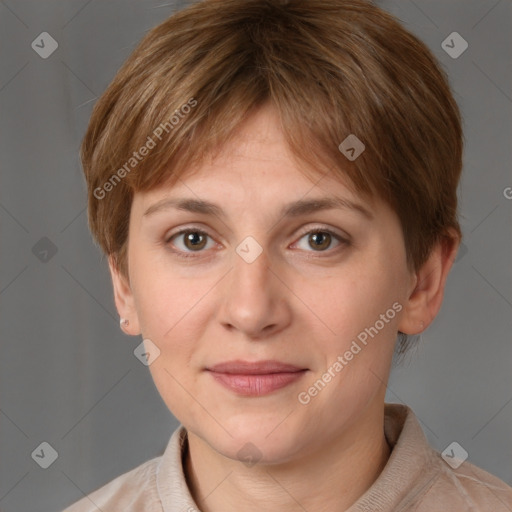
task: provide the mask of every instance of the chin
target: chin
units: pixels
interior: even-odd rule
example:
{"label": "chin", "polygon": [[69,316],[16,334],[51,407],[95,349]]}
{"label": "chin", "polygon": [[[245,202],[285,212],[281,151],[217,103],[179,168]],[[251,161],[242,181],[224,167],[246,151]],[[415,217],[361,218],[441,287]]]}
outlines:
{"label": "chin", "polygon": [[267,439],[256,439],[247,438],[243,439],[237,439],[224,443],[227,445],[213,446],[216,451],[226,457],[243,463],[249,467],[256,464],[273,465],[286,463],[292,460],[297,451],[297,446],[294,442],[285,444],[272,442]]}
{"label": "chin", "polygon": [[224,423],[226,429],[231,435],[227,434],[223,429],[216,428],[217,435],[212,435],[212,429],[207,432],[202,427],[197,434],[216,451],[225,457],[243,462],[248,466],[256,464],[277,464],[289,462],[307,442],[305,438],[306,432],[299,426],[286,425],[282,417],[277,418],[275,414],[266,419],[260,415],[256,418],[248,416],[233,418],[229,421]]}

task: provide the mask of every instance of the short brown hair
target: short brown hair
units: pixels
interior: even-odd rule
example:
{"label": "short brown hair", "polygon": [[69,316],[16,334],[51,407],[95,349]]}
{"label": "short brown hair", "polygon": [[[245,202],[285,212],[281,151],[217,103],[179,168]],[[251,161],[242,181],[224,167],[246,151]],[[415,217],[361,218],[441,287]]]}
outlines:
{"label": "short brown hair", "polygon": [[[112,256],[119,269],[128,277],[126,250],[130,209],[134,191],[148,190],[166,182],[175,183],[182,174],[226,143],[251,112],[269,101],[278,111],[286,141],[298,160],[309,164],[318,178],[319,169],[348,178],[357,193],[383,198],[399,216],[404,234],[408,263],[416,271],[424,262],[435,244],[453,228],[462,237],[457,217],[457,187],[462,167],[463,138],[460,115],[446,76],[429,49],[391,16],[370,2],[360,0],[205,0],[181,10],[150,31],[128,58],[94,108],[80,151],[88,188],[88,216],[91,232],[105,253]],[[352,133],[366,145],[363,154],[351,162],[337,147]],[[145,146],[144,157],[135,159],[134,152]]]}

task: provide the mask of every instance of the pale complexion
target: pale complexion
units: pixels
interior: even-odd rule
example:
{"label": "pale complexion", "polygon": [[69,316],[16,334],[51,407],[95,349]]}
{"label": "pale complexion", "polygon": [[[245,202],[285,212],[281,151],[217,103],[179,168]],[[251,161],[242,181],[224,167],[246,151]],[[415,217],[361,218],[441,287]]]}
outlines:
{"label": "pale complexion", "polygon": [[[376,480],[391,453],[383,434],[384,399],[397,331],[414,334],[427,327],[440,309],[446,279],[457,248],[457,242],[437,246],[418,273],[408,270],[402,230],[396,214],[383,201],[358,198],[340,177],[325,176],[315,184],[301,173],[284,140],[274,110],[265,107],[252,116],[222,152],[173,186],[135,194],[131,210],[128,247],[129,281],[120,275],[110,260],[116,303],[120,316],[130,320],[125,332],[149,338],[162,353],[149,367],[155,383],[168,408],[187,429],[190,448],[185,467],[188,482],[199,509],[207,512],[254,511],[345,511]],[[219,384],[205,368],[235,359],[249,361],[276,360],[306,369],[298,380],[285,387],[261,396],[243,396]],[[373,325],[396,301],[403,307],[306,406],[298,402],[298,394],[308,389],[346,351],[359,332]],[[328,209],[286,217],[279,212],[291,202],[336,196],[366,209],[367,215],[357,208]],[[223,210],[225,216],[179,210],[160,201],[173,198],[185,198],[213,202]],[[264,251],[250,264],[235,249],[250,235]],[[239,451],[248,443],[257,448],[258,463],[250,467],[240,461]],[[188,228],[188,234],[172,236],[182,228]],[[182,259],[173,250],[192,257]],[[340,239],[324,233],[331,229]],[[309,232],[324,234],[315,239]]]}

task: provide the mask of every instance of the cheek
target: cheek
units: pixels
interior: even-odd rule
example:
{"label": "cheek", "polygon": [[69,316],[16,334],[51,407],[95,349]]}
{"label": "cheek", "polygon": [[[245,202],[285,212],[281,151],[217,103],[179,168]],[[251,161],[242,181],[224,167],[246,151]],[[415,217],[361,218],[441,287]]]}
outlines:
{"label": "cheek", "polygon": [[165,281],[161,279],[153,279],[150,271],[144,273],[144,278],[134,283],[134,291],[135,304],[140,325],[143,336],[163,340],[165,333],[175,324],[176,308],[180,303],[177,296],[176,288],[165,285]]}
{"label": "cheek", "polygon": [[[198,278],[179,276],[168,266],[146,264],[139,266],[133,282],[134,295],[142,336],[151,339],[159,348],[162,356],[150,366],[156,369],[161,365],[174,375],[184,377],[198,347],[198,341],[204,337],[203,332],[208,323],[208,305],[209,295],[218,280],[211,277]],[[168,379],[165,374],[159,381]]]}
{"label": "cheek", "polygon": [[350,273],[344,272],[332,277],[325,286],[315,287],[308,283],[310,300],[315,314],[323,321],[318,323],[316,347],[322,354],[321,363],[317,368],[323,371],[330,368],[336,378],[332,378],[333,384],[329,392],[324,395],[325,400],[332,392],[332,397],[342,401],[355,399],[354,390],[358,390],[359,399],[363,401],[375,392],[387,378],[397,335],[399,314],[403,306],[400,302],[397,285],[399,277],[399,266],[393,267],[385,258],[364,261],[364,264],[352,266]]}
{"label": "cheek", "polygon": [[160,349],[160,355],[149,367],[154,383],[166,405],[180,421],[185,418],[192,422],[199,413],[194,407],[190,407],[190,396],[187,391],[195,388],[194,354],[197,349],[197,342],[201,337],[201,330],[205,322],[200,300],[205,294],[207,290],[199,288],[200,284],[165,274],[155,267],[140,273],[141,278],[137,282],[137,309],[143,337],[151,339]]}
{"label": "cheek", "polygon": [[131,247],[130,262],[132,287],[136,309],[143,336],[160,340],[164,340],[179,323],[180,318],[184,317],[193,305],[194,297],[198,292],[197,283],[193,283],[176,275],[171,266],[162,257],[161,250],[151,250],[142,243]]}
{"label": "cheek", "polygon": [[[400,297],[395,270],[388,266],[379,264],[373,265],[368,264],[360,267],[354,265],[349,272],[340,272],[339,276],[333,275],[320,287],[311,282],[304,283],[303,295],[309,297],[308,301],[314,314],[322,320],[332,335],[344,339],[353,338],[363,329],[374,325],[386,311],[391,310],[384,320],[386,328],[397,325],[396,312],[392,307]],[[379,324],[380,330],[385,329]]]}

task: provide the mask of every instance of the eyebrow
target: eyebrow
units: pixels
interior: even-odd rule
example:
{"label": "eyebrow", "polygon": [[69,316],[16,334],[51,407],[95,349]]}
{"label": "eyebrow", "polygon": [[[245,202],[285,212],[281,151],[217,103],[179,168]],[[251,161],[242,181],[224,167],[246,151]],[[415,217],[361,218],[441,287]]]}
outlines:
{"label": "eyebrow", "polygon": [[[369,220],[373,219],[372,213],[362,205],[341,197],[332,196],[312,199],[303,199],[284,205],[280,212],[280,217],[298,217],[324,210],[339,209],[343,209],[353,211],[360,214]],[[142,216],[146,217],[158,212],[165,211],[173,208],[184,211],[201,214],[217,216],[221,218],[226,218],[226,214],[220,206],[208,201],[191,198],[167,198],[159,201],[148,208]]]}

